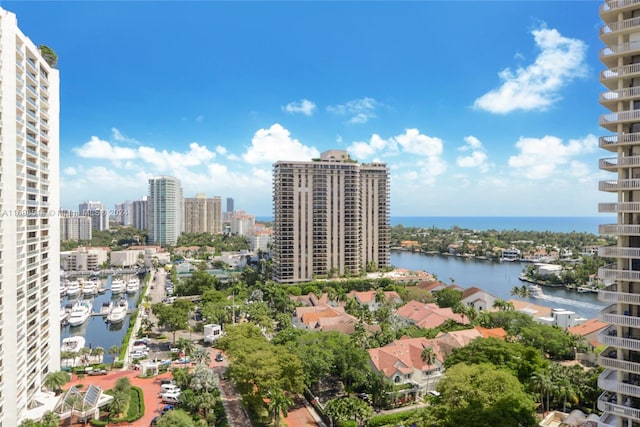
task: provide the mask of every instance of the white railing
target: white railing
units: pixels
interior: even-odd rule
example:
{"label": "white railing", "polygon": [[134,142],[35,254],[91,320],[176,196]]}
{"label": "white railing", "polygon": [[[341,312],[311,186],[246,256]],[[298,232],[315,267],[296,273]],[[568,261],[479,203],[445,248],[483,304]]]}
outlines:
{"label": "white railing", "polygon": [[629,42],[622,43],[614,46],[604,48],[600,50],[600,58],[604,58],[614,56],[614,55],[625,54],[633,51],[640,50],[640,41],[633,41]]}
{"label": "white railing", "polygon": [[602,169],[622,167],[631,167],[640,165],[640,156],[629,156],[625,157],[620,157],[604,158],[599,160],[599,167]]}
{"label": "white railing", "polygon": [[631,64],[629,65],[620,66],[607,69],[600,72],[600,80],[616,79],[630,75],[640,73],[640,64]]}
{"label": "white railing", "polygon": [[599,120],[599,124],[602,126],[611,123],[630,121],[635,121],[640,119],[640,110],[629,110],[631,111],[626,111],[604,114],[600,116]]}
{"label": "white railing", "polygon": [[[610,329],[608,328],[598,334],[598,339],[602,344],[636,351],[640,351],[640,340],[629,338],[624,338],[609,334]],[[615,328],[613,328],[615,332]]]}
{"label": "white railing", "polygon": [[624,98],[636,97],[640,96],[640,87],[630,87],[632,88],[627,88],[601,93],[599,97],[600,102],[612,101],[626,99]]}
{"label": "white railing", "polygon": [[604,257],[627,258],[635,258],[640,257],[640,248],[621,247],[615,246],[604,246],[598,248],[598,255]]}
{"label": "white railing", "polygon": [[640,235],[640,225],[630,225],[608,224],[600,224],[599,227],[599,234],[616,235]]}
{"label": "white railing", "polygon": [[629,29],[636,27],[640,25],[640,18],[630,18],[632,19],[627,19],[623,21],[618,21],[610,23],[600,28],[600,35],[608,34]]}
{"label": "white railing", "polygon": [[640,318],[628,315],[621,315],[616,313],[616,307],[617,306],[613,305],[602,311],[599,315],[600,318],[603,322],[621,326],[631,327],[636,328],[640,328]]}
{"label": "white railing", "polygon": [[640,373],[640,363],[636,363],[622,360],[619,360],[615,358],[609,358],[601,356],[598,357],[598,362],[602,367],[634,373]]}
{"label": "white railing", "polygon": [[638,0],[608,0],[599,6],[600,12],[609,12],[614,11],[618,9],[624,8],[638,3]]}
{"label": "white railing", "polygon": [[626,145],[634,145],[640,143],[640,133],[628,133],[626,134],[618,134],[605,136],[599,138],[599,144],[600,148],[606,149],[610,147],[614,147]]}
{"label": "white railing", "polygon": [[602,213],[607,213],[630,212],[640,212],[640,202],[621,202],[617,203],[598,203],[598,211]]}
{"label": "white railing", "polygon": [[631,190],[635,190],[640,189],[640,179],[623,179],[619,180],[599,181],[599,191],[608,191]]}
{"label": "white railing", "polygon": [[598,300],[606,302],[615,303],[624,303],[629,304],[640,305],[640,294],[636,294],[617,291],[616,289],[617,285],[613,284],[599,291],[598,296]]}
{"label": "white railing", "polygon": [[603,410],[612,414],[623,416],[630,418],[632,418],[637,421],[640,420],[640,410],[638,409],[622,405],[612,403],[608,402],[604,402],[603,406]]}

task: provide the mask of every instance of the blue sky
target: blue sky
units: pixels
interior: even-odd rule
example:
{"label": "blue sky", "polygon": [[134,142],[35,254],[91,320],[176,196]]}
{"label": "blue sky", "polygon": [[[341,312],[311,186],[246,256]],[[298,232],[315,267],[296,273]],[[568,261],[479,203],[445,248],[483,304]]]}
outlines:
{"label": "blue sky", "polygon": [[186,197],[202,191],[210,196],[234,197],[236,208],[261,216],[271,214],[271,164],[278,160],[308,160],[326,149],[346,149],[359,162],[384,161],[391,167],[391,213],[395,216],[597,216],[597,202],[610,201],[612,196],[597,191],[597,181],[613,177],[598,169],[598,158],[612,156],[598,147],[597,138],[607,133],[598,127],[598,117],[606,111],[598,104],[600,63],[598,1],[342,2],[100,2],[4,2],[1,7],[16,13],[20,29],[36,43],[51,46],[58,53],[61,84],[61,206],[74,209],[81,200],[102,200],[109,208],[119,201],[140,199],[147,191],[147,179],[157,174],[181,177]]}

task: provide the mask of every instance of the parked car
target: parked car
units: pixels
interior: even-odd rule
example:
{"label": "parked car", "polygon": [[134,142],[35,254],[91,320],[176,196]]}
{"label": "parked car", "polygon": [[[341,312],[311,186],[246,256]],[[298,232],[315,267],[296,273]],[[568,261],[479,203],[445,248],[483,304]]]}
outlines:
{"label": "parked car", "polygon": [[89,376],[94,376],[107,375],[108,373],[108,371],[103,369],[95,369],[90,371],[86,374]]}
{"label": "parked car", "polygon": [[175,381],[170,379],[162,379],[161,381],[161,385],[170,384],[175,384]]}
{"label": "parked car", "polygon": [[220,352],[216,354],[215,360],[218,362],[222,362],[224,359],[224,357],[222,353]]}
{"label": "parked car", "polygon": [[130,357],[133,359],[139,359],[148,357],[148,352],[146,351],[134,351],[130,353]]}
{"label": "parked car", "polygon": [[175,409],[175,405],[168,404],[163,407],[161,413],[164,414],[167,412]]}
{"label": "parked car", "polygon": [[161,387],[161,391],[164,393],[180,393],[181,391],[179,387],[177,385],[173,384],[162,384]]}
{"label": "parked car", "polygon": [[160,416],[157,416],[153,418],[150,423],[150,427],[156,426],[158,421],[160,418]]}
{"label": "parked car", "polygon": [[179,403],[179,399],[180,395],[178,394],[166,393],[161,395],[161,400],[163,403],[176,405],[175,404]]}

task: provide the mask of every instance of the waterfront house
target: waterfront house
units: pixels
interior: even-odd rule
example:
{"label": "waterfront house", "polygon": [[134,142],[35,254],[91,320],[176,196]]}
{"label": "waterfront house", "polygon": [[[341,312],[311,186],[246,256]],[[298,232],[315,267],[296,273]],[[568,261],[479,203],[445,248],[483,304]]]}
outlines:
{"label": "waterfront house", "polygon": [[360,292],[356,291],[352,291],[347,294],[348,297],[353,297],[359,304],[367,306],[371,312],[375,312],[382,304],[387,303],[395,305],[402,303],[402,299],[397,292],[393,291],[386,291],[383,293],[384,297],[384,301],[378,302],[379,298],[377,296],[379,291],[371,290],[369,291],[364,291]]}

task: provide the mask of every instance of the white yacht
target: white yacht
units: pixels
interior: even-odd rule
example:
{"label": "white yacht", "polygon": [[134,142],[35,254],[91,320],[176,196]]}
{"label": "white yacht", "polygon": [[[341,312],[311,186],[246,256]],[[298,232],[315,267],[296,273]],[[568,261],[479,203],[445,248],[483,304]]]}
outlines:
{"label": "white yacht", "polygon": [[81,336],[72,336],[63,339],[60,350],[62,351],[77,352],[85,346],[85,338]]}
{"label": "white yacht", "polygon": [[60,284],[60,298],[64,298],[66,296],[67,292],[67,288],[66,283],[64,283],[64,282]]}
{"label": "white yacht", "polygon": [[81,291],[81,287],[79,281],[75,280],[71,280],[66,283],[66,295],[72,297],[79,295]]}
{"label": "white yacht", "polygon": [[107,317],[111,311],[113,307],[113,302],[103,302],[102,304],[100,313],[101,313],[103,317]]}
{"label": "white yacht", "polygon": [[97,295],[98,291],[98,284],[93,280],[88,280],[83,284],[82,289],[83,296],[84,295],[88,295],[92,296]]}
{"label": "white yacht", "polygon": [[124,292],[126,287],[125,282],[121,279],[113,279],[112,277],[111,286],[111,290],[112,294],[117,294],[122,293]]}
{"label": "white yacht", "polygon": [[87,321],[91,314],[91,303],[87,301],[79,301],[74,304],[70,314],[68,318],[68,323],[72,326],[78,326],[83,324]]}
{"label": "white yacht", "polygon": [[529,292],[531,297],[534,298],[540,298],[544,297],[543,291],[539,285],[531,284],[529,287]]}
{"label": "white yacht", "polygon": [[139,283],[139,279],[134,277],[134,278],[129,279],[126,285],[126,293],[131,294],[135,293],[138,291],[140,282]]}
{"label": "white yacht", "polygon": [[126,317],[128,309],[128,304],[127,300],[123,298],[119,300],[117,304],[113,306],[107,317],[107,321],[113,323],[118,323],[123,321]]}
{"label": "white yacht", "polygon": [[60,319],[61,325],[65,325],[68,323],[68,319],[69,313],[65,307],[61,307],[60,310]]}

